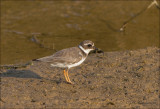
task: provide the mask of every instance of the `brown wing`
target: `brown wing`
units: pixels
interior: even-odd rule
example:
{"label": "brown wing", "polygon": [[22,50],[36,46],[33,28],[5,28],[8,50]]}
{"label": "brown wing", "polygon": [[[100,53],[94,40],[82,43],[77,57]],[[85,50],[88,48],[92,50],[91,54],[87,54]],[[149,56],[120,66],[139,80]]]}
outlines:
{"label": "brown wing", "polygon": [[71,48],[64,49],[60,51],[59,51],[54,54],[50,56],[48,56],[38,59],[40,61],[52,63],[65,63],[63,62],[68,63],[74,63],[80,61],[82,59],[82,55],[80,49],[77,47],[73,47]]}

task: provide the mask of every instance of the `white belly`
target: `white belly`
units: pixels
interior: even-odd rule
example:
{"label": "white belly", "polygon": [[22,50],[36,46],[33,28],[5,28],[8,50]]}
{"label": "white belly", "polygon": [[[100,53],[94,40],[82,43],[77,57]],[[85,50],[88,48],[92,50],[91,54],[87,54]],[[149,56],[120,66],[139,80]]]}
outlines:
{"label": "white belly", "polygon": [[83,59],[76,63],[68,65],[68,68],[74,67],[79,65],[84,62],[84,60],[87,58],[83,58]]}
{"label": "white belly", "polygon": [[69,68],[77,66],[84,62],[84,60],[87,58],[84,58],[78,62],[73,64],[71,63],[61,63],[51,64],[52,67],[56,67]]}

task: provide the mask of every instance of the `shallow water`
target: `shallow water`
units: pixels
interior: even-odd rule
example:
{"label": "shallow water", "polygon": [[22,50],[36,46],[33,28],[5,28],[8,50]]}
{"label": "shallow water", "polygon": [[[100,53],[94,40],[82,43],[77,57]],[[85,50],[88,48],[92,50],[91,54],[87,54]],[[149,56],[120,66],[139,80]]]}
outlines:
{"label": "shallow water", "polygon": [[[10,64],[21,63],[26,62],[33,59],[53,54],[56,51],[69,47],[76,46],[82,41],[88,39],[93,41],[97,47],[105,51],[116,51],[142,48],[150,46],[159,46],[159,10],[154,6],[147,10],[128,24],[125,33],[123,33],[118,31],[124,22],[126,21],[148,6],[152,2],[146,1],[61,1],[63,2],[55,1],[47,1],[43,2],[41,1],[37,2],[33,1],[2,1],[1,4],[1,64]],[[35,35],[39,42],[45,46],[45,48],[40,46],[33,40]]]}

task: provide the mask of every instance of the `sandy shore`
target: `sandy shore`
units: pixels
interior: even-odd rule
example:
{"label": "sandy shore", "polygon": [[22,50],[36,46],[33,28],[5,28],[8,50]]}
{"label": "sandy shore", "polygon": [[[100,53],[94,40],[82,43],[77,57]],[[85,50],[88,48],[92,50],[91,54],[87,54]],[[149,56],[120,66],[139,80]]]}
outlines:
{"label": "sandy shore", "polygon": [[26,68],[5,70],[6,69],[1,70],[1,108],[154,108],[154,109],[159,107],[159,68],[159,57],[160,49],[155,47],[147,47],[149,48],[135,50],[131,51],[109,52],[105,52],[103,57],[103,54],[91,54],[83,64],[77,67],[70,69],[69,73],[70,79],[74,82],[74,86],[65,82],[65,79],[63,74],[63,70],[59,68],[53,68],[46,64],[42,65],[43,64],[34,63]]}

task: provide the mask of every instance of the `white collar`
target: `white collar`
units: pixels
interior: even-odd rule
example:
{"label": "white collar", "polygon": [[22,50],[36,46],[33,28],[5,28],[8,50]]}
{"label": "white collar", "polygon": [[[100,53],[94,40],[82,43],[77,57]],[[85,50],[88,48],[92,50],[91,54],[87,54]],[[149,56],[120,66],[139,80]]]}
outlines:
{"label": "white collar", "polygon": [[79,44],[79,48],[83,51],[88,55],[88,53],[93,49],[86,49],[86,50],[80,45]]}

